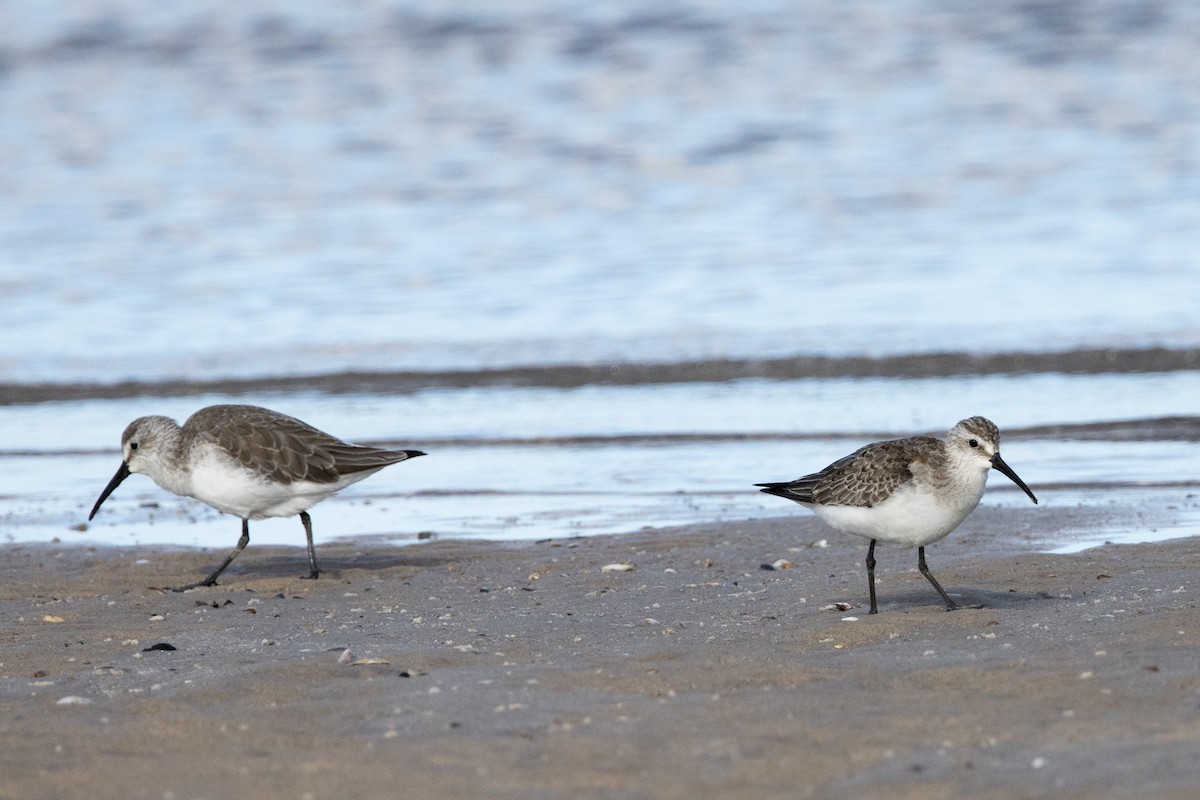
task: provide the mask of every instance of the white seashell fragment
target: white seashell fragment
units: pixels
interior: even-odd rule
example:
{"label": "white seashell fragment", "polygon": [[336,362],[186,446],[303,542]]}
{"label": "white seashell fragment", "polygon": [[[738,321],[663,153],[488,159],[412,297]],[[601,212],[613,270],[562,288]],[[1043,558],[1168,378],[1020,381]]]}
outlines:
{"label": "white seashell fragment", "polygon": [[634,565],[626,563],[611,563],[601,567],[601,572],[624,572],[634,570]]}

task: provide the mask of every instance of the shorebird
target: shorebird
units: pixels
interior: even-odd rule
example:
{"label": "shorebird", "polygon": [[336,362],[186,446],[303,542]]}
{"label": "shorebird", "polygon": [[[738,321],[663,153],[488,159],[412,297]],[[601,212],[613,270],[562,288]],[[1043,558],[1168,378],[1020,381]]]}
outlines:
{"label": "shorebird", "polygon": [[262,407],[246,405],[213,405],[197,411],[181,426],[166,416],[145,416],[132,421],[122,433],[123,462],[88,514],[89,522],[109,495],[133,472],[147,475],[162,488],[175,494],[194,498],[222,512],[242,518],[242,533],[234,550],[206,579],[173,589],[179,591],[216,584],[217,578],[249,542],[248,520],[299,515],[306,534],[311,580],[319,576],[308,508],[340,490],[392,464],[425,454],[416,450],[389,450],[344,442],[297,419]]}
{"label": "shorebird", "polygon": [[877,541],[918,548],[918,566],[951,611],[958,608],[926,566],[924,547],[950,534],[980,502],[991,467],[1001,471],[1037,503],[1037,497],[999,455],[1000,431],[992,421],[978,415],[958,422],[943,439],[921,436],[871,443],[817,472],[789,482],[755,484],[764,492],[792,500],[808,508],[832,528],[871,540],[866,555],[871,614],[877,613],[873,552]]}

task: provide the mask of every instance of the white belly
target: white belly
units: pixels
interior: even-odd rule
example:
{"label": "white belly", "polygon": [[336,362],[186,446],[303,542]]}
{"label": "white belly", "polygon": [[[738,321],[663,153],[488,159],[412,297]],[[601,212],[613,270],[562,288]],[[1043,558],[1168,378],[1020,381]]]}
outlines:
{"label": "white belly", "polygon": [[976,491],[974,486],[961,487],[962,491],[936,494],[932,492],[913,489],[911,485],[899,488],[889,499],[872,507],[805,504],[825,522],[837,530],[867,538],[908,547],[923,546],[942,539],[955,529],[978,504],[984,490],[982,481]]}
{"label": "white belly", "polygon": [[319,483],[305,481],[283,484],[272,481],[227,459],[211,456],[194,460],[191,465],[189,487],[181,493],[201,501],[220,511],[246,519],[292,516],[304,511],[343,488],[372,474],[376,470],[367,470],[346,476],[333,483]]}

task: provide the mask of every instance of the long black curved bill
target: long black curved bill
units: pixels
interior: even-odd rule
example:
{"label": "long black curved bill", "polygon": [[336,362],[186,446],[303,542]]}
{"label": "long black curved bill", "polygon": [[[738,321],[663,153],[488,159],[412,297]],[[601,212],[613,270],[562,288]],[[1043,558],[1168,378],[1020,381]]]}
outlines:
{"label": "long black curved bill", "polygon": [[89,522],[94,517],[102,504],[108,497],[131,473],[127,465],[123,461],[120,467],[101,494],[95,504],[88,517]]}
{"label": "long black curved bill", "polygon": [[1011,467],[1001,458],[1000,453],[997,452],[991,459],[991,465],[1009,478],[1025,492],[1036,505],[1038,502],[1037,498]]}

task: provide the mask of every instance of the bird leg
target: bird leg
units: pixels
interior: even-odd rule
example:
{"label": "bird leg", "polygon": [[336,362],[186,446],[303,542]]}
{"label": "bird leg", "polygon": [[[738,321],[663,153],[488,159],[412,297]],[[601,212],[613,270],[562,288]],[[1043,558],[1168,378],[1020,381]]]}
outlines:
{"label": "bird leg", "polygon": [[316,579],[319,577],[320,571],[317,564],[310,517],[306,511],[302,511],[299,516],[306,532],[307,546],[310,563],[310,574],[301,578]]}
{"label": "bird leg", "polygon": [[874,570],[876,563],[873,554],[876,542],[873,538],[869,546],[866,561],[870,598],[870,609],[868,613],[873,614],[877,614],[876,594],[874,574]]}
{"label": "bird leg", "polygon": [[218,576],[222,573],[249,542],[248,520],[242,519],[242,532],[235,548],[213,572],[205,580],[179,587],[172,587],[171,591],[180,592],[199,587],[216,585]]}
{"label": "bird leg", "polygon": [[929,570],[925,560],[924,547],[922,546],[918,548],[919,558],[918,564],[919,570],[933,586],[943,599],[947,607],[947,610],[957,610],[959,607],[948,595]]}

